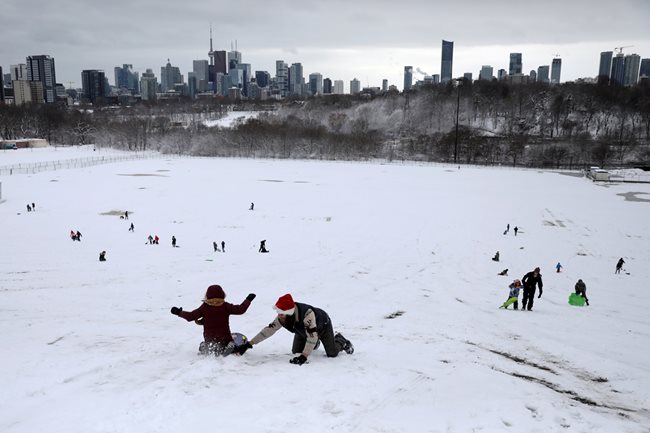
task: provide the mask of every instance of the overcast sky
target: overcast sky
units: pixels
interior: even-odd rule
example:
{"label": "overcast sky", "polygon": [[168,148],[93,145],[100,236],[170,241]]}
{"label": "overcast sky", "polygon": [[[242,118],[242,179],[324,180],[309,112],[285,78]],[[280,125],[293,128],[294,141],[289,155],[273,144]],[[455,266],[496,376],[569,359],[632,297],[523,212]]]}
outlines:
{"label": "overcast sky", "polygon": [[286,0],[251,1],[191,0],[186,1],[156,0],[61,0],[54,2],[39,0],[2,0],[0,7],[0,65],[6,71],[11,64],[24,63],[27,55],[46,54],[55,58],[57,81],[66,85],[81,86],[81,69],[102,69],[114,85],[113,67],[128,63],[141,73],[150,67],[158,77],[168,58],[186,78],[194,59],[208,59],[210,22],[213,28],[214,50],[229,50],[235,39],[244,63],[250,63],[253,70],[266,70],[275,76],[275,60],[281,59],[288,63],[302,63],[306,80],[309,73],[319,72],[325,77],[344,80],[347,92],[351,78],[358,78],[363,85],[380,86],[383,78],[402,89],[404,65],[410,65],[428,74],[440,74],[441,39],[454,41],[454,77],[471,71],[476,79],[482,64],[508,70],[509,52],[522,52],[524,73],[550,63],[556,53],[562,57],[562,81],[594,76],[598,73],[599,53],[625,45],[624,53],[637,53],[643,58],[650,58],[650,0],[581,0],[509,1],[505,0],[444,2],[435,0],[390,1],[386,0],[339,0],[298,2]]}

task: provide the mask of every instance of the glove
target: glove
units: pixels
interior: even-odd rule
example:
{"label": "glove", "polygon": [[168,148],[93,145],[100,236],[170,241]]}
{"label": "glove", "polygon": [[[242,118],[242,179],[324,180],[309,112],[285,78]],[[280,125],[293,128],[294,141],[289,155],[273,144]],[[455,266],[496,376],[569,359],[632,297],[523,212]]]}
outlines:
{"label": "glove", "polygon": [[307,360],[307,358],[303,355],[301,353],[301,355],[290,360],[291,365],[292,364],[303,365]]}
{"label": "glove", "polygon": [[256,294],[252,293],[250,293],[246,298],[247,300],[252,301],[253,301],[256,296]]}
{"label": "glove", "polygon": [[183,311],[181,306],[181,308],[176,307],[172,307],[171,310],[171,314],[173,314],[179,316],[182,311]]}
{"label": "glove", "polygon": [[240,354],[238,355],[243,355],[248,349],[252,349],[253,346],[252,346],[250,342],[247,341],[245,344],[238,346],[235,350]]}
{"label": "glove", "polygon": [[538,296],[538,300],[540,297],[541,299],[542,293],[541,289],[540,292]]}

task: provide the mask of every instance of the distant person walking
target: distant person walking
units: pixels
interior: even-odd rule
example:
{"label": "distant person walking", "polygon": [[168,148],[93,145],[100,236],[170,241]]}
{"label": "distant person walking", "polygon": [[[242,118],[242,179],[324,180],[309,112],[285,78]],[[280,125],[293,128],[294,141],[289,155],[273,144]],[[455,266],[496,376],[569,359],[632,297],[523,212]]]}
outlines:
{"label": "distant person walking", "polygon": [[155,244],[159,244],[159,239],[160,239],[158,235],[155,235],[154,238],[153,243]]}
{"label": "distant person walking", "polygon": [[129,210],[125,211],[124,216],[124,218],[128,220],[129,219],[129,215],[128,211]]}
{"label": "distant person walking", "polygon": [[134,232],[134,225],[132,222],[130,225],[129,231]]}
{"label": "distant person walking", "polygon": [[539,294],[538,298],[541,298],[543,291],[543,286],[542,277],[540,273],[540,268],[536,267],[534,270],[526,274],[522,279],[523,287],[524,291],[522,303],[522,310],[526,310],[531,311],[533,306],[536,288],[536,286],[539,287]]}
{"label": "distant person walking", "polygon": [[216,241],[213,241],[213,246],[214,252],[218,252],[219,250],[219,249],[218,245]]}
{"label": "distant person walking", "polygon": [[147,239],[148,239],[149,244],[153,244],[153,239],[154,239],[150,234]]}
{"label": "distant person walking", "polygon": [[252,201],[249,209],[250,210],[252,210],[250,211],[254,210],[254,204]]}
{"label": "distant person walking", "polygon": [[176,245],[176,240],[175,236],[172,236],[172,247],[174,247],[175,249]]}
{"label": "distant person walking", "polygon": [[518,230],[519,230],[517,226],[515,226],[513,230],[514,230],[514,235],[517,236]]}
{"label": "distant person walking", "polygon": [[32,202],[32,211],[35,211],[36,208],[35,203]]}
{"label": "distant person walking", "polygon": [[556,265],[556,272],[559,273],[561,272],[561,270],[563,267],[559,261]]}
{"label": "distant person walking", "polygon": [[26,205],[27,209],[27,212],[31,212],[32,210],[32,208],[30,204],[28,204]]}
{"label": "distant person walking", "polygon": [[106,251],[101,251],[99,254],[99,261],[102,262],[106,261]]}
{"label": "distant person walking", "polygon": [[221,248],[222,252],[226,253],[225,252],[225,241],[222,241],[221,244]]}
{"label": "distant person walking", "polygon": [[492,260],[498,262],[500,258],[500,254],[498,250],[492,258]]}
{"label": "distant person walking", "polygon": [[77,241],[81,241],[82,233],[81,235],[80,231],[77,231],[76,234],[76,239]]}
{"label": "distant person walking", "polygon": [[616,266],[615,274],[620,274],[622,267],[625,262],[623,258],[620,258],[617,263]]}

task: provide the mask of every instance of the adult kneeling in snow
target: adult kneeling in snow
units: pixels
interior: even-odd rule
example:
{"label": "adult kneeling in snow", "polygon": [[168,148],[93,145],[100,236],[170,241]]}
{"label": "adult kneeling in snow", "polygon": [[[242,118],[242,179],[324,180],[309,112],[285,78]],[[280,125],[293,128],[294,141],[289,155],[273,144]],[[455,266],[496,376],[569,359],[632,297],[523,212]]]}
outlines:
{"label": "adult kneeling in snow", "polygon": [[292,353],[300,355],[289,360],[293,364],[301,365],[305,363],[320,339],[328,357],[336,357],[341,350],[351,355],[354,351],[353,344],[339,333],[334,334],[330,318],[326,312],[322,310],[303,303],[296,303],[290,294],[286,294],[279,298],[274,307],[277,312],[277,316],[271,324],[264,328],[251,340],[237,349],[241,354],[269,337],[282,327],[294,334]]}

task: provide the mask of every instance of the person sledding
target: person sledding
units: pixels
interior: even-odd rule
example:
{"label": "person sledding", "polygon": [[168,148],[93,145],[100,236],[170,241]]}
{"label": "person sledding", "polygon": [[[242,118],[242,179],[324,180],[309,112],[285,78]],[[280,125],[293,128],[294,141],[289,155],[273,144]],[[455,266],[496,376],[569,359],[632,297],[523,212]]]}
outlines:
{"label": "person sledding", "polygon": [[576,306],[584,306],[585,304],[589,307],[589,301],[586,295],[586,285],[581,278],[576,283],[574,287],[575,293],[572,293],[569,298],[569,304]]}
{"label": "person sledding", "polygon": [[334,333],[331,319],[325,311],[307,304],[295,302],[290,294],[285,294],[278,299],[274,306],[277,316],[273,321],[248,342],[238,347],[238,352],[242,354],[255,345],[267,339],[280,329],[284,328],[294,334],[292,352],[296,357],[290,359],[290,363],[300,365],[305,363],[320,341],[323,346],[328,357],[337,357],[340,351],[344,351],[349,354],[354,353],[354,345],[339,333]]}
{"label": "person sledding", "polygon": [[196,309],[190,312],[183,311],[182,307],[171,307],[171,313],[180,317],[188,321],[194,321],[198,324],[203,326],[203,332],[204,340],[199,347],[199,352],[203,354],[212,354],[225,356],[233,352],[236,347],[231,332],[229,324],[229,315],[241,315],[245,313],[256,296],[254,293],[250,293],[240,305],[234,305],[224,301],[226,296],[220,285],[210,285],[207,290],[202,304]]}
{"label": "person sledding", "polygon": [[510,291],[509,292],[509,297],[499,308],[507,309],[509,305],[514,304],[513,309],[518,311],[518,298],[520,290],[522,286],[520,279],[515,279],[509,286]]}
{"label": "person sledding", "polygon": [[498,262],[500,259],[500,254],[498,250],[492,258],[492,260]]}

